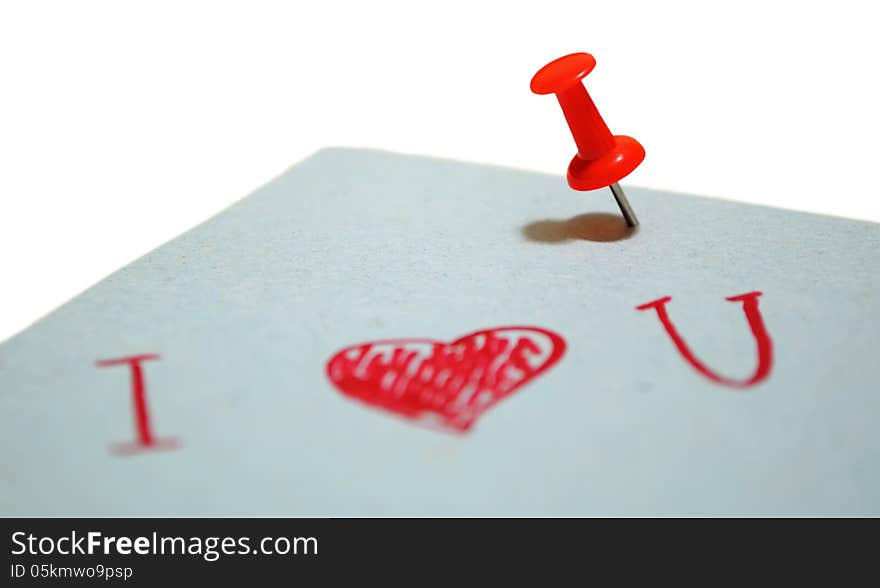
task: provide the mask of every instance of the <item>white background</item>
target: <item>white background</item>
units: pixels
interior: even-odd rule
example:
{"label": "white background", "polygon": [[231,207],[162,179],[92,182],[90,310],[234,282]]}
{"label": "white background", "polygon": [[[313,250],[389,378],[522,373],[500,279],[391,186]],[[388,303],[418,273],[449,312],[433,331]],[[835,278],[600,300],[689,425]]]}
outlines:
{"label": "white background", "polygon": [[326,1],[288,2],[93,1],[0,3],[0,339],[5,339],[113,271],[226,207],[321,147],[342,145],[384,148],[563,174],[575,148],[554,98],[530,94],[529,79],[548,60],[575,51],[593,52],[599,64],[585,82],[613,133],[634,135],[647,149],[647,158],[625,183],[870,220],[880,221],[880,192],[875,174],[880,96],[877,71],[880,48],[875,3],[867,1],[599,2]]}

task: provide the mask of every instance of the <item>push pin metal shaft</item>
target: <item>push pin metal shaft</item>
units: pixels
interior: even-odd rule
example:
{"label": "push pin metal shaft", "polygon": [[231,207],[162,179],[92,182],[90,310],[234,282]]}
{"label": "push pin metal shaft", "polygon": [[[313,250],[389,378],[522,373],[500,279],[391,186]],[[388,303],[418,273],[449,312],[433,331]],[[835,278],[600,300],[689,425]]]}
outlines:
{"label": "push pin metal shaft", "polygon": [[576,53],[554,60],[536,73],[531,82],[531,90],[537,94],[555,93],[578,149],[568,168],[567,179],[571,189],[583,191],[609,187],[628,225],[634,227],[639,224],[635,214],[618,182],[632,171],[644,160],[645,154],[644,148],[632,137],[621,135],[612,135],[581,81],[596,65],[595,57],[586,53]]}
{"label": "push pin metal shaft", "polygon": [[621,211],[628,226],[635,227],[639,224],[636,216],[624,192],[619,183],[615,182],[609,186],[612,193]]}

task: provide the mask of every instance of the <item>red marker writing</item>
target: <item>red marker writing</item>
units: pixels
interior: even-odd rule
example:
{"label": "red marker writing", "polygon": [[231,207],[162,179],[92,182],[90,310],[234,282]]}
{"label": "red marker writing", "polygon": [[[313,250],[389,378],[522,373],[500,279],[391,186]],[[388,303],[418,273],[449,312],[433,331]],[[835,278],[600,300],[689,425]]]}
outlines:
{"label": "red marker writing", "polygon": [[113,446],[114,452],[122,454],[130,454],[144,451],[170,449],[176,448],[179,444],[178,440],[174,438],[156,438],[152,430],[149,412],[146,397],[146,388],[142,362],[146,361],[159,360],[159,354],[143,354],[133,356],[97,361],[96,366],[101,367],[108,367],[125,365],[129,367],[131,376],[132,398],[135,421],[136,438],[134,442],[118,443]]}

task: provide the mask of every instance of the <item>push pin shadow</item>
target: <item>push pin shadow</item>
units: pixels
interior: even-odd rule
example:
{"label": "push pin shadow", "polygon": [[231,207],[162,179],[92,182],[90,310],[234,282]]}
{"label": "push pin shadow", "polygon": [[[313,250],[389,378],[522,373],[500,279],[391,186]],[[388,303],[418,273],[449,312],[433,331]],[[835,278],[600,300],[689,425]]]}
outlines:
{"label": "push pin shadow", "polygon": [[633,137],[612,135],[581,81],[596,65],[595,57],[586,53],[574,53],[552,61],[537,72],[531,81],[531,91],[537,94],[556,94],[578,149],[568,168],[567,179],[571,189],[583,191],[609,187],[629,227],[637,227],[638,221],[635,214],[618,182],[632,171],[644,160],[645,149]]}

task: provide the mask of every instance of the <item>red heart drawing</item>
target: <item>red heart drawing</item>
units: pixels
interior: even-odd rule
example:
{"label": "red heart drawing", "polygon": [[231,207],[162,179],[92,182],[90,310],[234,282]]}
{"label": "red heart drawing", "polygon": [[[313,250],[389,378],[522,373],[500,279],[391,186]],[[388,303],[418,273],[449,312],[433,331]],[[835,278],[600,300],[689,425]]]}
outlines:
{"label": "red heart drawing", "polygon": [[567,346],[560,335],[539,327],[509,326],[481,330],[448,342],[425,339],[402,339],[370,342],[346,347],[335,354],[326,364],[326,375],[342,393],[360,401],[421,423],[459,432],[466,432],[483,412],[548,369],[560,359]]}

